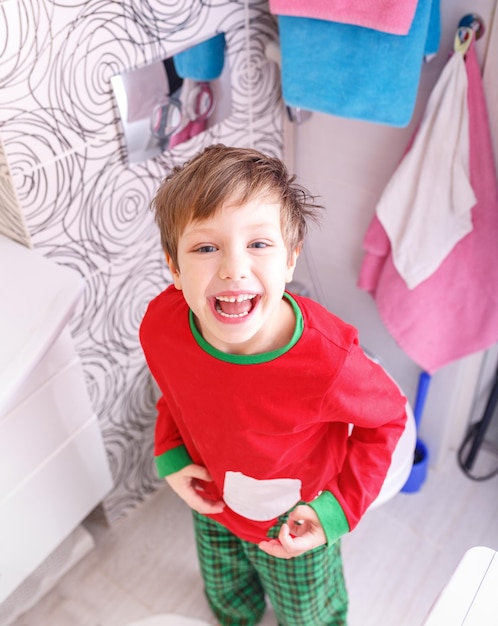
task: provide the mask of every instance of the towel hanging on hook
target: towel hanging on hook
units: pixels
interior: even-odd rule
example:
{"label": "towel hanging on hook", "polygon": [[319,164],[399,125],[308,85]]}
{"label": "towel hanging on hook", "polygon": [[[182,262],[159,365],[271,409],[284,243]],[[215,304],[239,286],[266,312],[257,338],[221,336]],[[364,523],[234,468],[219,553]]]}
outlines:
{"label": "towel hanging on hook", "polygon": [[[353,119],[402,127],[409,124],[414,111],[428,34],[431,29],[431,21],[437,21],[439,14],[439,0],[419,0],[413,21],[407,35],[395,35],[353,25],[317,19],[278,15],[281,55],[282,94],[285,104],[289,106]],[[434,53],[433,44],[430,51]]]}
{"label": "towel hanging on hook", "polygon": [[[358,282],[359,287],[371,293],[375,299],[381,319],[397,343],[418,365],[431,374],[444,365],[474,352],[488,348],[498,340],[498,256],[495,251],[498,238],[498,188],[485,97],[475,47],[472,43],[464,56],[468,83],[467,95],[470,132],[470,180],[478,201],[472,210],[473,230],[458,243],[436,271],[413,289],[409,289],[394,265],[389,238],[377,216],[373,218],[364,240],[365,253]],[[472,41],[480,37],[477,32]]]}
{"label": "towel hanging on hook", "polygon": [[[411,290],[434,273],[458,242],[472,230],[471,210],[477,201],[470,181],[469,162],[469,126],[467,96],[468,83],[463,53],[455,52],[444,68],[430,96],[418,130],[410,147],[388,183],[376,207],[376,214],[389,237],[395,267]],[[467,40],[472,41],[473,31],[469,28]]]}

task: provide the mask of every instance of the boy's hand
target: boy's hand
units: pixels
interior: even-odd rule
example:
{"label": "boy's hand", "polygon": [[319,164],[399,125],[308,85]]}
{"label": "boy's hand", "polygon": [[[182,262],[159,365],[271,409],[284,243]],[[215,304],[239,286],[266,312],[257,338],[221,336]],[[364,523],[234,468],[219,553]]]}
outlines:
{"label": "boy's hand", "polygon": [[259,548],[268,554],[275,557],[289,559],[300,555],[316,547],[326,544],[326,537],[322,526],[317,515],[313,509],[306,505],[300,505],[293,510],[290,514],[287,522],[282,525],[279,534],[278,539],[273,539],[259,543]]}
{"label": "boy's hand", "polygon": [[178,471],[165,477],[165,479],[174,491],[194,510],[202,514],[216,514],[222,512],[225,505],[223,501],[215,501],[207,499],[203,496],[203,490],[199,481],[211,482],[212,478],[206,468],[199,465],[191,464]]}

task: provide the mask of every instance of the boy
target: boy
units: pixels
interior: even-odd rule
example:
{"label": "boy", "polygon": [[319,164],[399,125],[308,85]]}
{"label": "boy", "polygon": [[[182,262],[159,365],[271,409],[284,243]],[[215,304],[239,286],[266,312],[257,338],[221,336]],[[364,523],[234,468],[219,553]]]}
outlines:
{"label": "boy", "polygon": [[166,177],[152,204],[174,283],[150,303],[139,332],[149,368],[164,395],[159,399],[155,441],[156,467],[172,488],[193,510],[197,547],[207,600],[222,626],[257,625],[265,609],[265,594],[270,600],[281,626],[329,626],[346,624],[347,600],[340,554],[340,537],[354,528],[379,491],[390,464],[391,454],[405,424],[405,399],[383,370],[364,355],[358,344],[357,331],[309,299],[285,293],[285,283],[290,282],[303,241],[308,217],[314,220],[318,207],[306,191],[294,184],[282,162],[256,151],[215,145]]}

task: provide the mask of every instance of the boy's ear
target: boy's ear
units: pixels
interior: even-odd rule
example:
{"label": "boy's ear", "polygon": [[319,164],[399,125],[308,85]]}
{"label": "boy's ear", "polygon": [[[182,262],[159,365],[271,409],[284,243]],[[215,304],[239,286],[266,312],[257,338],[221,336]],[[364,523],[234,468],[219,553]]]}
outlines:
{"label": "boy's ear", "polygon": [[292,251],[289,255],[287,263],[286,283],[290,283],[292,281],[294,272],[296,266],[297,260],[301,251],[301,246]]}
{"label": "boy's ear", "polygon": [[166,252],[165,254],[166,260],[172,276],[174,284],[177,290],[182,290],[180,272],[173,261],[170,255]]}

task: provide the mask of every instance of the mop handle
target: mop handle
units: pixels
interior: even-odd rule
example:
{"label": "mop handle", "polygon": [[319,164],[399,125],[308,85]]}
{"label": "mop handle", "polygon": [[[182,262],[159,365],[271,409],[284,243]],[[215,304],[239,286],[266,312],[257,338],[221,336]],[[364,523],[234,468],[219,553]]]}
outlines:
{"label": "mop handle", "polygon": [[420,374],[415,403],[414,410],[414,415],[416,426],[418,431],[427,395],[429,386],[431,379],[431,375],[423,370]]}

